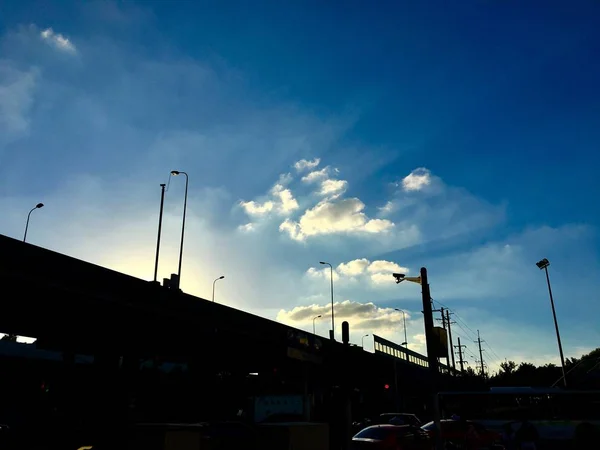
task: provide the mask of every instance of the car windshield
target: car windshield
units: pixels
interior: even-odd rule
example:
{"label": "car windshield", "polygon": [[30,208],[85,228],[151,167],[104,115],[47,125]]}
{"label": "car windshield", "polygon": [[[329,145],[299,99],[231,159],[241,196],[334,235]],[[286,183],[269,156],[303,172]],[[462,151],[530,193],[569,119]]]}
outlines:
{"label": "car windshield", "polygon": [[432,421],[427,423],[421,427],[423,430],[430,431],[434,429],[434,422]]}
{"label": "car windshield", "polygon": [[[487,432],[486,428],[481,424],[469,421],[462,422],[460,421],[445,421],[440,423],[443,431],[447,432],[466,431],[467,425],[472,425],[478,433]],[[432,431],[434,428],[434,422],[429,422],[420,428],[426,431]]]}
{"label": "car windshield", "polygon": [[369,427],[359,432],[355,437],[356,438],[367,439],[380,440],[384,440],[396,429],[392,427]]}

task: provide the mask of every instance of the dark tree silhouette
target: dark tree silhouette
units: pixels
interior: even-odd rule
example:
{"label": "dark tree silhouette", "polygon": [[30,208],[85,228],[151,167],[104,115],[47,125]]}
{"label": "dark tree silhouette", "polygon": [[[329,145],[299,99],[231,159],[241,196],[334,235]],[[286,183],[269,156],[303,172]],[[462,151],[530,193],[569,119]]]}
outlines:
{"label": "dark tree silhouette", "polygon": [[[501,363],[499,371],[488,380],[491,386],[549,386],[560,385],[562,381],[562,368],[551,363],[540,366],[535,366],[534,364],[526,362],[517,363],[513,361],[506,361]],[[567,372],[567,379],[571,388],[600,388],[600,347],[591,352],[582,356],[581,358],[568,358],[565,364]]]}

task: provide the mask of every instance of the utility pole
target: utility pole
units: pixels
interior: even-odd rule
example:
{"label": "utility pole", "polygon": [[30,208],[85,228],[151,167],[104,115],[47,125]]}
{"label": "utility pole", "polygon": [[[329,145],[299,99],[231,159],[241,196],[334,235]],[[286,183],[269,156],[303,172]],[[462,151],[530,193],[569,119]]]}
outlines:
{"label": "utility pole", "polygon": [[454,374],[455,374],[456,370],[455,361],[455,357],[453,349],[454,348],[453,343],[451,329],[450,314],[449,310],[446,310],[446,321],[448,329],[449,340],[450,346],[450,351],[452,358],[452,366]]}
{"label": "utility pole", "polygon": [[438,360],[436,354],[435,336],[433,334],[433,330],[434,326],[432,310],[430,290],[428,282],[427,269],[423,266],[420,271],[422,290],[422,298],[424,318],[427,351],[431,381],[431,387],[433,396],[432,400],[433,412],[435,448],[438,450],[443,450],[443,445],[441,437],[440,411],[439,404],[437,379],[439,378],[439,371]]}
{"label": "utility pole", "polygon": [[434,333],[434,324],[432,302],[428,281],[427,270],[424,266],[420,268],[420,277],[407,277],[403,274],[393,274],[397,284],[405,280],[419,283],[422,288],[422,297],[425,332],[428,362],[430,377],[430,388],[432,396],[431,400],[432,412],[434,425],[434,445],[436,450],[443,450],[444,445],[442,439],[440,421],[441,417],[438,393],[439,364],[438,358],[436,353],[440,349],[437,347],[436,336]]}
{"label": "utility pole", "polygon": [[480,357],[481,370],[481,374],[484,379],[485,377],[484,362],[482,353],[483,351],[481,345],[482,342],[486,342],[484,341],[482,341],[480,337],[479,330],[477,330],[478,337],[477,341],[474,341],[478,344]]}
{"label": "utility pole", "polygon": [[441,319],[435,319],[442,322],[442,325],[445,330],[446,328],[446,323],[445,319],[446,317],[444,311],[445,313],[445,309],[442,307],[439,309],[433,309],[432,312],[440,312],[441,314]]}
{"label": "utility pole", "polygon": [[[441,314],[441,319],[437,319],[437,320],[441,320],[442,324],[444,330],[446,330],[446,320],[445,311],[444,307],[439,308],[441,309],[432,310],[432,312],[440,312]],[[446,359],[446,366],[449,367],[450,363],[450,358],[447,354]]]}
{"label": "utility pole", "polygon": [[462,350],[463,347],[466,348],[466,345],[461,345],[460,337],[458,337],[458,345],[454,347],[457,348],[458,348],[459,360],[461,373],[464,373],[464,362]]}

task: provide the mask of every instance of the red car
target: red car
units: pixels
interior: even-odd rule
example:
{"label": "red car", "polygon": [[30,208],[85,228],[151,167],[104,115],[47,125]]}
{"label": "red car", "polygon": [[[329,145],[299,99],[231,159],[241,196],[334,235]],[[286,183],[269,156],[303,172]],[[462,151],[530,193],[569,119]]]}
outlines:
{"label": "red car", "polygon": [[[446,442],[460,446],[464,446],[467,442],[471,442],[474,448],[491,448],[500,441],[500,436],[496,431],[489,430],[479,423],[466,420],[441,420],[441,429],[442,439]],[[429,422],[420,428],[427,432],[433,439],[434,426],[434,422]]]}
{"label": "red car", "polygon": [[381,424],[368,427],[364,429],[354,436],[352,440],[352,450],[433,450],[433,444],[427,432],[419,428],[408,425]]}

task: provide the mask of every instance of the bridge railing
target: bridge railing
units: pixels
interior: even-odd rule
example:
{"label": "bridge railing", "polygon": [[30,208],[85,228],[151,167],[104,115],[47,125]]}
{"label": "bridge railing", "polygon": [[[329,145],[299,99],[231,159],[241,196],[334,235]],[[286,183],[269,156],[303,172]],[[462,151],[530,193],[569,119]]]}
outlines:
{"label": "bridge railing", "polygon": [[[381,337],[373,334],[374,339],[375,353],[382,354],[399,359],[409,364],[425,368],[429,367],[428,359],[427,356],[421,354],[406,348]],[[458,373],[448,366],[444,364],[440,363],[439,366],[441,373],[452,374],[457,375]]]}

